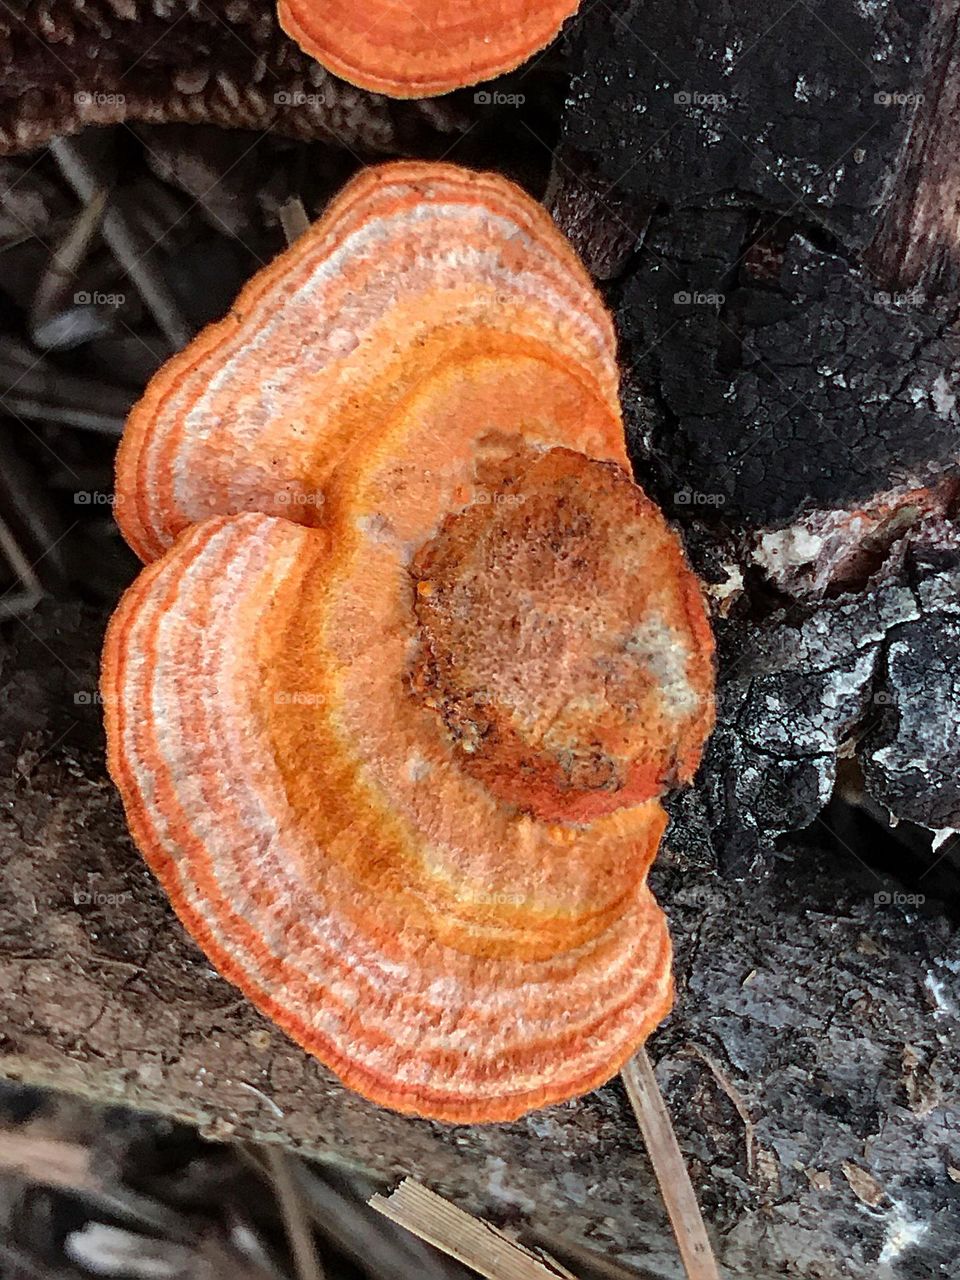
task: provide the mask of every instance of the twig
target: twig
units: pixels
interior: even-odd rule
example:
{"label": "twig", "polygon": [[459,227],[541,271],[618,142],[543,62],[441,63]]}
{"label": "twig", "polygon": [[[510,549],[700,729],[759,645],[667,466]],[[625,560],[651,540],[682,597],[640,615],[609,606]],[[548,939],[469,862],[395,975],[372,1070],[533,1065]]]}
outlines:
{"label": "twig", "polygon": [[579,1242],[563,1237],[549,1236],[542,1232],[524,1231],[525,1238],[534,1240],[538,1247],[544,1249],[553,1257],[571,1266],[576,1266],[597,1280],[656,1280],[652,1272],[646,1269],[640,1270],[634,1265],[628,1266],[597,1252]]}
{"label": "twig", "polygon": [[139,1193],[119,1184],[104,1181],[94,1168],[92,1148],[81,1144],[0,1127],[0,1175],[10,1175],[72,1194],[115,1217],[154,1229],[182,1243],[190,1243],[194,1234],[182,1216],[149,1195]]}
{"label": "twig", "polygon": [[720,1273],[675,1133],[646,1050],[642,1047],[622,1070],[621,1075],[646,1144],[689,1280],[720,1280]]}
{"label": "twig", "polygon": [[295,1181],[290,1163],[291,1159],[286,1153],[272,1147],[265,1147],[264,1151],[274,1184],[296,1268],[298,1280],[323,1280],[324,1273],[318,1257],[311,1228],[300,1191]]}
{"label": "twig", "polygon": [[[119,436],[122,432],[125,419],[114,414],[79,407],[55,405],[31,396],[22,396],[16,393],[9,393],[2,397],[4,406],[17,416],[28,421],[63,424],[73,428],[90,431],[110,436]],[[0,365],[0,377],[2,377],[2,365]]]}
{"label": "twig", "polygon": [[99,1183],[92,1170],[90,1149],[80,1144],[2,1129],[0,1133],[0,1172],[7,1174],[12,1173],[50,1187],[56,1187],[71,1191],[92,1191],[99,1188]]}
{"label": "twig", "polygon": [[742,1096],[720,1067],[719,1063],[701,1046],[693,1042],[688,1042],[687,1047],[705,1063],[713,1075],[717,1083],[732,1103],[744,1126],[747,1170],[748,1176],[752,1177],[755,1166],[755,1131],[748,1107]]}
{"label": "twig", "polygon": [[[312,1170],[307,1162],[301,1160],[293,1171],[306,1209],[316,1228],[336,1252],[351,1260],[373,1280],[404,1280],[415,1274],[419,1280],[450,1280],[452,1264],[406,1231],[372,1220],[365,1203],[345,1194]],[[236,1147],[238,1154],[261,1178],[269,1176],[263,1144],[255,1146],[240,1143]],[[456,1276],[462,1275],[458,1266]]]}
{"label": "twig", "polygon": [[405,1280],[412,1275],[421,1280],[459,1280],[464,1273],[462,1268],[404,1229],[372,1215],[367,1204],[344,1194],[301,1162],[298,1171],[304,1199],[316,1225],[339,1252],[359,1265],[371,1280]]}
{"label": "twig", "polygon": [[83,207],[68,229],[66,234],[53,253],[42,274],[33,298],[28,319],[28,326],[33,342],[44,348],[70,344],[70,331],[62,332],[62,313],[70,295],[74,293],[79,272],[100,227],[107,200],[107,192],[100,188]]}
{"label": "twig", "polygon": [[[149,262],[148,257],[128,221],[118,208],[111,206],[104,213],[102,228],[103,238],[120,265],[133,282],[160,329],[176,350],[185,346],[192,334],[167,284]],[[51,143],[50,149],[64,176],[80,199],[86,202],[93,200],[104,185],[89,158],[76,141],[60,137]]]}
{"label": "twig", "polygon": [[0,396],[0,407],[29,420],[54,421],[119,435],[136,396],[129,389],[88,376],[70,373],[59,367],[55,368],[45,356],[38,359],[36,350],[8,336],[0,338],[0,387],[9,387]]}
{"label": "twig", "polygon": [[25,598],[29,603],[26,613],[45,595],[43,585],[35,571],[34,567],[27,558],[13,533],[4,520],[0,517],[0,553],[7,561],[24,590],[5,603],[8,607],[4,610],[8,616],[19,611],[19,603]]}
{"label": "twig", "polygon": [[297,196],[292,196],[279,207],[278,214],[287,245],[291,245],[307,230],[310,224],[302,200]]}
{"label": "twig", "polygon": [[374,1195],[367,1203],[391,1220],[491,1280],[577,1280],[572,1274],[549,1256],[536,1254],[518,1243],[489,1223],[474,1217],[412,1179],[406,1178],[389,1197]]}

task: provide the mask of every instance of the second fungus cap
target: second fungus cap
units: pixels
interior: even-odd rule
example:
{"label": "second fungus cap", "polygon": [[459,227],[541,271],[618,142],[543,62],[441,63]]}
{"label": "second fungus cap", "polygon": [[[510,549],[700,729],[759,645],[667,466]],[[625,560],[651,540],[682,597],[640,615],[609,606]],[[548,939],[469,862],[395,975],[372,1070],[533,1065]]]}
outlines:
{"label": "second fungus cap", "polygon": [[[501,177],[441,164],[400,162],[366,170],[350,183],[316,224],[245,286],[225,320],[210,326],[159,371],[128,420],[117,458],[117,518],[128,542],[145,562],[161,554],[185,528],[207,516],[253,510],[315,524],[322,521],[325,480],[355,442],[377,430],[427,383],[500,362],[504,377],[501,406],[490,426],[502,416],[511,428],[521,405],[529,427],[539,414],[549,434],[556,401],[565,419],[578,414],[584,423],[579,448],[627,463],[619,414],[616,344],[611,320],[580,262],[542,207]],[[561,426],[551,443],[571,443]]]}
{"label": "second fungus cap", "polygon": [[521,65],[556,36],[565,20],[579,9],[580,0],[402,0],[279,0],[280,25],[307,52],[335,74],[357,86],[398,98],[414,98],[442,94],[498,76]]}
{"label": "second fungus cap", "polygon": [[616,400],[616,362],[610,322],[581,267],[536,205],[504,180],[441,166],[393,165],[354,182],[319,225],[247,287],[230,318],[202,334],[157,377],[134,414],[118,463],[118,508],[125,533],[150,563],[124,597],[106,636],[102,682],[110,764],[137,844],[208,957],[278,1024],[366,1097],[401,1111],[457,1122],[499,1121],[589,1090],[613,1075],[671,1007],[670,935],[645,881],[666,822],[658,796],[693,772],[712,717],[712,643],[699,587],[660,512],[630,480]]}

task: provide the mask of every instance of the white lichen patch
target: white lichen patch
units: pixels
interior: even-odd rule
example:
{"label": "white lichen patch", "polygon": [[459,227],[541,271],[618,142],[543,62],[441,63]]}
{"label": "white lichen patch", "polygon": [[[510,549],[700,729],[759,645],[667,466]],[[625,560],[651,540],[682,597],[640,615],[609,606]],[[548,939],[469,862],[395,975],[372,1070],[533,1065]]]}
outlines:
{"label": "white lichen patch", "polygon": [[782,529],[771,531],[762,535],[752,553],[753,561],[774,580],[786,570],[815,562],[824,548],[824,537],[802,524],[795,524]]}
{"label": "white lichen patch", "polygon": [[949,417],[956,412],[957,404],[956,395],[945,378],[944,373],[940,372],[934,382],[931,391],[931,399],[938,414],[944,417]]}
{"label": "white lichen patch", "polygon": [[896,1201],[887,1217],[886,1227],[883,1246],[878,1261],[878,1266],[885,1267],[897,1261],[906,1250],[920,1243],[928,1233],[928,1224],[918,1219],[908,1216],[906,1206]]}
{"label": "white lichen patch", "polygon": [[685,637],[666,622],[660,614],[654,613],[635,629],[625,642],[625,650],[640,659],[648,669],[658,685],[667,714],[679,721],[695,714],[699,708],[699,696],[689,680],[688,665],[691,656],[689,645]]}

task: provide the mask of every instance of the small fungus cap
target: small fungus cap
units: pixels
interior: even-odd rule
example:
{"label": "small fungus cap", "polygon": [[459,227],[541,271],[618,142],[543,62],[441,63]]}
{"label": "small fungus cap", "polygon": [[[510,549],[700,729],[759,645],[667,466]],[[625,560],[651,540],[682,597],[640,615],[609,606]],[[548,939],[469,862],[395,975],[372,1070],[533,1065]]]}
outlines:
{"label": "small fungus cap", "polygon": [[338,76],[357,86],[398,98],[414,98],[442,94],[495,77],[524,63],[557,35],[564,21],[579,9],[580,0],[401,0],[279,0],[279,17],[282,28],[308,53]]}

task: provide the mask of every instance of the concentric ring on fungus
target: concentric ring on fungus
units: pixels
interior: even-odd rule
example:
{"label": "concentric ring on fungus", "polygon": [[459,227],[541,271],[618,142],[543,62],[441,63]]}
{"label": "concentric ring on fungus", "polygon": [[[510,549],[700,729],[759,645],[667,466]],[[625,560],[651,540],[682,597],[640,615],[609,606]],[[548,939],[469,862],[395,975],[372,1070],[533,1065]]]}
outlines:
{"label": "concentric ring on fungus", "polygon": [[357,86],[397,98],[429,97],[487,80],[520,66],[554,39],[565,20],[578,10],[581,0],[405,0],[401,5],[391,0],[280,0],[278,9],[280,25],[302,49],[339,77]]}
{"label": "concentric ring on fungus", "polygon": [[[366,169],[346,187],[321,220],[243,288],[227,318],[210,326],[158,372],[128,420],[116,463],[117,517],[126,540],[145,562],[158,557],[188,526],[211,515],[254,510],[312,524],[321,522],[325,483],[345,451],[429,375],[458,359],[512,347],[543,355],[558,377],[577,385],[585,401],[605,401],[610,456],[627,465],[619,414],[616,342],[611,320],[578,259],[544,210],[513,184],[497,176],[440,164],[401,162]],[[590,403],[582,412],[595,421],[604,407]]]}
{"label": "concentric ring on fungus", "polygon": [[[645,881],[666,821],[657,796],[692,773],[711,719],[711,639],[697,583],[661,515],[628,478],[610,328],[582,270],[530,200],[499,178],[403,164],[361,178],[310,235],[244,290],[234,316],[171,361],[134,415],[118,468],[119,511],[143,552],[171,544],[126,593],[109,627],[102,674],[110,763],[136,841],[187,926],[215,964],[279,1025],[365,1097],[400,1111],[457,1122],[500,1121],[589,1090],[613,1075],[671,1007],[670,936]],[[464,222],[457,273],[434,263],[421,226],[439,219],[441,256],[453,252],[457,216]],[[376,221],[366,253],[385,251],[386,290],[350,236],[363,234]],[[323,500],[276,515],[275,494],[311,491]],[[330,357],[329,334],[357,325],[358,344]],[[324,302],[304,335],[304,294]],[[478,691],[487,695],[484,723],[475,718]]]}

